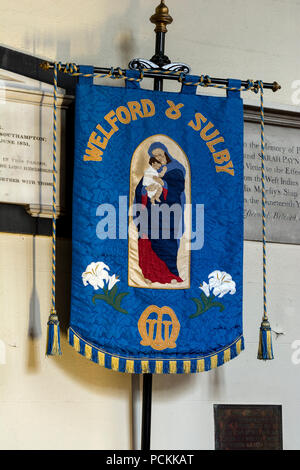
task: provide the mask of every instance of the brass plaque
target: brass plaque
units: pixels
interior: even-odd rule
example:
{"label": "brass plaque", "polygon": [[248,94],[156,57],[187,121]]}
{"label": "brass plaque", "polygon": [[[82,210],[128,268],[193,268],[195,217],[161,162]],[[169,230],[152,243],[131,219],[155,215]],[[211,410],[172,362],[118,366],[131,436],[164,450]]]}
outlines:
{"label": "brass plaque", "polygon": [[215,437],[215,450],[282,450],[282,409],[281,405],[214,405]]}

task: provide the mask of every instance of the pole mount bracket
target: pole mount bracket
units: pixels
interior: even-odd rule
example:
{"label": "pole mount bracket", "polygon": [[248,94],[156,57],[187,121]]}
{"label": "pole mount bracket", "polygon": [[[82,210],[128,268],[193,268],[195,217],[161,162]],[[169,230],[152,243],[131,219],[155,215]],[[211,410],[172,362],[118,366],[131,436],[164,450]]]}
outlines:
{"label": "pole mount bracket", "polygon": [[157,70],[177,72],[182,72],[186,74],[189,74],[191,69],[189,65],[182,63],[177,62],[164,65],[161,67],[155,63],[150,60],[145,59],[141,58],[135,58],[130,61],[128,65],[129,69],[135,69],[142,70],[140,69]]}

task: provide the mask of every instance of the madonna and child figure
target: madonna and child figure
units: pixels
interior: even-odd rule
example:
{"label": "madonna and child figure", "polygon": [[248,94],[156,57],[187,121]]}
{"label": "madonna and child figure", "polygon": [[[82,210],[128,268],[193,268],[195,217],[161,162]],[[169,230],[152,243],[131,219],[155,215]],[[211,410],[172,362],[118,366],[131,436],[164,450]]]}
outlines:
{"label": "madonna and child figure", "polygon": [[[135,198],[134,203],[139,204],[148,210],[145,212],[147,219],[147,229],[141,233],[138,220],[134,221],[139,230],[138,243],[138,262],[144,278],[147,284],[157,282],[163,284],[170,283],[176,285],[184,281],[180,276],[178,270],[178,253],[183,230],[183,219],[185,199],[185,168],[180,162],[170,155],[167,147],[162,142],[155,142],[150,145],[148,150],[149,160],[149,164],[135,190]],[[165,238],[163,228],[163,216],[159,209],[162,205],[168,206],[171,210],[169,213],[172,214],[172,210],[172,206],[176,205],[180,210],[180,217],[169,216],[169,236]],[[153,236],[154,221],[150,211],[157,211],[159,215],[155,223],[156,236]]]}
{"label": "madonna and child figure", "polygon": [[[160,197],[163,191],[164,183],[162,179],[165,174],[167,170],[167,167],[154,157],[150,157],[149,164],[148,168],[145,170],[142,185],[146,189],[148,197],[149,197],[152,204],[155,204],[155,202],[161,202]],[[154,177],[158,177],[155,180]]]}

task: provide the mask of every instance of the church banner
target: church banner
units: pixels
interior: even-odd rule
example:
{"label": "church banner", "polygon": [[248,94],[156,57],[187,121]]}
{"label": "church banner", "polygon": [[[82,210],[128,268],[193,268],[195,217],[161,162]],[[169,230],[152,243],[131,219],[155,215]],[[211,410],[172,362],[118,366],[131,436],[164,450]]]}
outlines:
{"label": "church banner", "polygon": [[[206,371],[221,365],[238,355],[244,347],[242,331],[243,247],[243,106],[239,91],[240,81],[230,80],[226,96],[196,95],[196,86],[184,84],[180,93],[143,90],[135,79],[140,75],[135,71],[128,71],[124,87],[94,86],[92,77],[79,77],[76,98],[75,154],[73,200],[73,237],[71,318],[68,342],[80,353],[98,364],[117,371],[133,373],[189,373]],[[185,83],[195,83],[200,77],[188,76]],[[91,67],[80,67],[88,75],[94,73]]]}

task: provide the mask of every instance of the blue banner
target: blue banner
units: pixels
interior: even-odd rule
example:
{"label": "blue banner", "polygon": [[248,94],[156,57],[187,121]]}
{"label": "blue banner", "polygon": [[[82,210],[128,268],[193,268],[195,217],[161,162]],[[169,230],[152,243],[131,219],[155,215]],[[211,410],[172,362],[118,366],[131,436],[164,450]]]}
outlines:
{"label": "blue banner", "polygon": [[[73,197],[73,238],[71,319],[68,342],[79,352],[94,362],[117,371],[136,373],[189,373],[210,370],[235,357],[244,348],[242,332],[243,248],[243,105],[239,92],[240,82],[230,79],[226,97],[196,95],[198,77],[188,75],[180,93],[140,90],[136,72],[128,71],[124,87],[95,86],[91,77],[79,77],[76,96],[75,159]],[[93,73],[93,69],[80,67],[81,72]]]}

